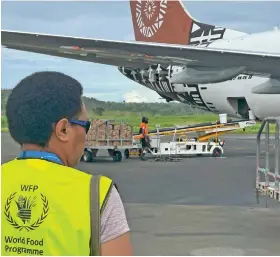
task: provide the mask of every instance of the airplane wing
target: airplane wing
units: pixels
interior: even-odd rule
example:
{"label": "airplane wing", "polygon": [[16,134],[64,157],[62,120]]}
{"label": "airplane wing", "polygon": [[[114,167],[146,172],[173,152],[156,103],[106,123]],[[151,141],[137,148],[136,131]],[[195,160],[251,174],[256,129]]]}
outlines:
{"label": "airplane wing", "polygon": [[2,40],[1,44],[7,48],[72,59],[115,66],[122,66],[136,68],[144,68],[151,64],[174,65],[185,65],[189,68],[200,68],[212,70],[217,70],[225,68],[237,69],[241,67],[245,68],[244,73],[255,74],[262,76],[270,76],[276,78],[280,78],[280,54],[273,54],[258,52],[242,51],[212,48],[208,47],[198,47],[186,45],[187,46],[157,43],[119,41],[95,39],[50,35],[46,34],[28,33],[2,30],[1,33]]}

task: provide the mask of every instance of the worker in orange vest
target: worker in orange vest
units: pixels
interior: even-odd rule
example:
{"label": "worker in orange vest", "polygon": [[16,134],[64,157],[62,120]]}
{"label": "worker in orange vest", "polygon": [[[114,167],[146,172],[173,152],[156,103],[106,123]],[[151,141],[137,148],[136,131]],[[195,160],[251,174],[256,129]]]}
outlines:
{"label": "worker in orange vest", "polygon": [[144,117],[142,117],[142,121],[140,125],[139,131],[141,144],[142,146],[142,150],[140,155],[140,159],[143,160],[145,160],[145,155],[150,147],[150,139],[148,135],[148,118]]}

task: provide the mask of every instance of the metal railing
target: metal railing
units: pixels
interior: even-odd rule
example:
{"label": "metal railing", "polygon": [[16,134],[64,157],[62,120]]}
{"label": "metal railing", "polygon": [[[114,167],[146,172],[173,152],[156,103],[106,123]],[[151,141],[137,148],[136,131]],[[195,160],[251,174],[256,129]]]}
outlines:
{"label": "metal railing", "polygon": [[[257,137],[257,145],[256,168],[256,190],[257,200],[259,204],[259,199],[258,197],[260,192],[265,195],[267,195],[272,198],[280,201],[280,187],[279,189],[280,175],[279,165],[280,159],[280,152],[279,150],[280,146],[279,141],[280,121],[280,117],[269,117],[265,118],[258,132]],[[272,124],[275,126],[274,139],[274,146],[273,150],[274,154],[274,168],[271,167],[270,157],[271,151],[270,137],[272,133],[270,133]],[[261,137],[264,131],[265,135],[265,168],[260,167],[261,157]]]}

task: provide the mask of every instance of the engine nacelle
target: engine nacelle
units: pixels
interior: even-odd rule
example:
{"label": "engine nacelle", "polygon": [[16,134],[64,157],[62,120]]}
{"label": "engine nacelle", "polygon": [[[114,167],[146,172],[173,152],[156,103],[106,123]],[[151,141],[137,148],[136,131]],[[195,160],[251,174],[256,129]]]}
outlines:
{"label": "engine nacelle", "polygon": [[178,84],[203,84],[218,83],[224,81],[229,80],[235,77],[241,73],[245,71],[245,67],[240,67],[223,69],[219,69],[219,70],[208,67],[201,67],[191,68],[183,67],[181,68],[173,71],[170,80],[171,83]]}
{"label": "engine nacelle", "polygon": [[271,79],[267,81],[257,86],[256,86],[252,89],[252,93],[257,94],[280,94],[280,81],[275,79]]}

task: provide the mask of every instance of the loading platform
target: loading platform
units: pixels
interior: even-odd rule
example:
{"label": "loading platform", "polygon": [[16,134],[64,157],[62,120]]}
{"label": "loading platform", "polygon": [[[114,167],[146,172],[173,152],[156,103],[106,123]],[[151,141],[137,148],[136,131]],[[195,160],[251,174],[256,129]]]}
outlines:
{"label": "loading platform", "polygon": [[[256,125],[256,122],[253,120],[238,120],[222,123],[220,121],[214,122],[203,123],[195,124],[184,126],[180,126],[165,128],[158,128],[154,130],[149,131],[149,136],[153,136],[157,135],[164,136],[168,136],[173,135],[175,131],[177,135],[185,135],[193,132],[197,134],[197,141],[201,142],[203,141],[207,141],[211,138],[213,138],[219,135],[236,130],[243,129],[245,130],[247,127]],[[133,138],[136,140],[140,138],[140,135],[135,133]]]}
{"label": "loading platform", "polygon": [[[148,135],[151,140],[149,152],[154,156],[162,156],[166,155],[171,156],[194,155],[211,155],[214,157],[220,157],[224,152],[223,147],[225,142],[218,139],[220,135],[241,129],[245,130],[248,127],[257,125],[254,120],[244,120],[228,121],[220,118],[220,121],[214,122],[195,124],[184,126],[178,126],[166,128],[162,128],[158,125],[155,130],[150,130]],[[134,134],[134,148],[130,150],[130,155],[139,155],[141,149],[140,138],[140,134]],[[161,137],[172,136],[172,140],[168,142],[162,142]],[[191,134],[195,134],[195,136],[190,136]]]}

